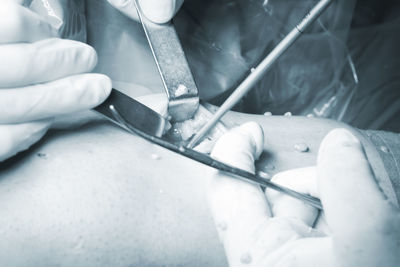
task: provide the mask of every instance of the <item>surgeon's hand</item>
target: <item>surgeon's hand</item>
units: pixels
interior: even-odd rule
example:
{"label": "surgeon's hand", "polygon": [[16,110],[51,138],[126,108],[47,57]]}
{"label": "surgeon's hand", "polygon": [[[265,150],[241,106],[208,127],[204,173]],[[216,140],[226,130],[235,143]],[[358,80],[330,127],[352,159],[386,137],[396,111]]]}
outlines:
{"label": "surgeon's hand", "polygon": [[[185,0],[138,0],[141,9],[145,16],[150,20],[156,23],[165,23],[172,19],[182,5]],[[138,17],[135,5],[135,0],[107,0],[108,2],[127,16],[137,21],[138,21]]]}
{"label": "surgeon's hand", "polygon": [[[336,129],[329,133],[322,142],[318,156],[317,167],[313,167],[289,171],[278,174],[272,179],[276,182],[298,191],[320,197],[324,210],[318,222],[314,223],[317,218],[317,210],[299,201],[267,189],[267,198],[258,186],[235,180],[218,172],[212,179],[208,189],[209,201],[214,219],[230,265],[235,266],[381,266],[389,267],[399,266],[400,258],[400,216],[399,209],[389,203],[377,185],[372,171],[360,142],[348,130]],[[220,138],[216,145],[212,154],[215,158],[250,171],[254,171],[253,159],[257,156],[262,147],[259,138],[260,130],[253,126],[253,131],[247,125]]]}
{"label": "surgeon's hand", "polygon": [[95,74],[88,74],[95,66],[97,62],[96,52],[88,45],[75,41],[58,39],[56,31],[51,26],[35,13],[14,1],[0,1],[0,141],[0,161],[10,157],[21,151],[26,149],[41,138],[52,124],[54,118],[61,115],[89,109],[101,103],[109,94],[111,87],[111,82],[106,76]]}

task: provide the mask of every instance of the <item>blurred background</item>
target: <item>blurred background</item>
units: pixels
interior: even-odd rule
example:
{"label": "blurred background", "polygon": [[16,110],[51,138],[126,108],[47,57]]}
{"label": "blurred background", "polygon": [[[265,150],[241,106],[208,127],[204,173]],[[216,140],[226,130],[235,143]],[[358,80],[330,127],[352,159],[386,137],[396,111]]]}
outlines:
{"label": "blurred background", "polygon": [[[276,63],[273,67],[249,94],[235,107],[237,111],[260,114],[270,112],[275,115],[282,115],[290,111],[293,115],[324,117],[340,120],[362,129],[379,129],[400,132],[400,0],[336,0],[328,9]],[[303,17],[319,1],[313,0],[187,0],[175,18],[174,22],[196,81],[202,100],[219,105],[250,72]],[[79,1],[54,0],[48,1],[65,9],[58,21],[51,18],[64,37],[89,42],[99,54],[99,63],[95,71],[109,75],[113,80],[114,87],[134,97],[146,94],[163,92],[162,84],[144,34],[141,25],[125,17],[109,5],[106,0],[93,0]],[[41,1],[34,0],[32,5],[40,6]]]}

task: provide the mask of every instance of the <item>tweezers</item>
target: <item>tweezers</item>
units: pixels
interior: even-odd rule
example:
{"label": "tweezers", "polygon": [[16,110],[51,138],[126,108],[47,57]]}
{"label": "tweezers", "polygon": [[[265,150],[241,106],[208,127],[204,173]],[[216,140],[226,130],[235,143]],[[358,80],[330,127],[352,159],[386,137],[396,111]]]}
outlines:
{"label": "tweezers", "polygon": [[322,205],[319,199],[309,195],[303,194],[279,185],[269,180],[244,170],[229,165],[215,159],[207,155],[181,145],[176,145],[160,138],[146,133],[136,128],[125,120],[113,104],[108,106],[109,110],[116,121],[122,127],[129,132],[137,135],[152,143],[156,144],[169,150],[208,166],[213,168],[233,175],[232,177],[273,189],[277,191],[300,200],[322,211]]}

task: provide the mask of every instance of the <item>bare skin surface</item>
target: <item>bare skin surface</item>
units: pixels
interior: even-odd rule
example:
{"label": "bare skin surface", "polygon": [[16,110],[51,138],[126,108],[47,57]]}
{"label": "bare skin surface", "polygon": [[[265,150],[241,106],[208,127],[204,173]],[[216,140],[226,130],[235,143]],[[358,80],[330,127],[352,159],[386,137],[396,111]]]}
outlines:
{"label": "bare skin surface", "polygon": [[[359,131],[346,124],[331,120],[314,118],[300,117],[292,116],[294,117],[270,116],[270,117],[233,112],[229,112],[222,120],[229,128],[233,125],[239,125],[248,121],[253,121],[258,123],[262,126],[264,133],[264,151],[260,159],[257,163],[257,169],[272,175],[285,170],[315,165],[319,147],[324,137],[334,128],[344,128],[350,130],[363,144],[367,155],[376,175],[379,180],[383,179],[388,176],[379,155],[372,143],[359,133]],[[300,144],[307,144],[308,150],[302,153],[296,146]]]}
{"label": "bare skin surface", "polygon": [[[203,166],[162,149],[107,123],[83,127],[80,131],[51,133],[46,140],[9,166],[2,167],[0,182],[1,213],[0,220],[0,261],[9,266],[20,264],[34,266],[53,266],[57,264],[64,266],[118,266],[175,265],[179,264],[204,266],[211,264],[219,265],[224,263],[224,251],[220,249],[203,194],[204,170]],[[26,250],[33,255],[26,255]]]}
{"label": "bare skin surface", "polygon": [[[6,266],[22,265],[27,266],[144,266],[165,265],[220,266],[226,265],[224,252],[218,240],[207,204],[205,190],[207,167],[153,145],[106,122],[96,122],[75,131],[59,131],[50,133],[44,141],[34,147],[28,152],[1,164],[0,172],[0,261]],[[350,128],[334,121],[294,117],[270,117],[232,113],[223,118],[228,126],[252,120],[261,124],[265,134],[265,148],[261,161],[257,163],[258,169],[272,174],[288,169],[315,165],[319,145],[324,136],[333,128]],[[379,159],[374,148],[357,134],[365,145],[369,157],[379,175],[385,175],[384,169],[379,173]],[[293,146],[299,143],[306,143],[310,150],[304,153],[297,151]]]}

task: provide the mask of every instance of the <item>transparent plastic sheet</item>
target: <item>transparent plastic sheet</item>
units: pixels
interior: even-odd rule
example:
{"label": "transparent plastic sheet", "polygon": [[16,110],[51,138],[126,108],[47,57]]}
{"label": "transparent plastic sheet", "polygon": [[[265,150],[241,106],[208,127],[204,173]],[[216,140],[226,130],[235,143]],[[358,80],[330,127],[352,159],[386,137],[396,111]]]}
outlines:
{"label": "transparent plastic sheet", "polygon": [[[199,88],[202,98],[219,105],[249,73],[302,18],[318,1],[312,0],[297,1],[293,0],[233,0],[205,1],[187,0],[175,19],[175,24]],[[235,110],[252,113],[262,113],[269,111],[275,114],[283,114],[289,111],[293,114],[300,115],[314,114],[314,116],[341,119],[352,97],[357,84],[357,75],[345,44],[351,21],[355,1],[338,0],[334,2],[318,21],[312,25],[310,30],[303,34],[294,46],[289,49],[275,64],[262,81],[242,100]]]}
{"label": "transparent plastic sheet", "polygon": [[[399,25],[398,8],[383,9],[384,16],[376,16],[377,7],[358,3],[364,9],[351,30],[350,25],[355,0],[337,0],[313,26],[276,64],[270,72],[244,100],[237,108],[243,111],[257,113],[268,111],[278,115],[290,111],[294,114],[311,114],[339,119],[360,128],[399,131],[399,85],[398,71],[400,63],[399,56]],[[202,98],[217,103],[222,101],[248,72],[298,21],[317,1],[277,0],[262,1],[186,0],[184,7],[176,17],[175,22],[197,80]],[[84,41],[86,37],[85,3],[89,38],[89,43],[95,47],[99,56],[99,63],[96,70],[112,77],[116,87],[134,96],[164,91],[140,25],[123,16],[104,0],[32,0],[27,2],[33,10],[46,17],[61,33],[62,37]],[[350,29],[350,39],[347,43],[354,60],[354,65],[345,45]],[[362,78],[358,85],[357,72]],[[369,1],[380,8],[379,3]],[[350,101],[348,112],[343,116]]]}
{"label": "transparent plastic sheet", "polygon": [[[374,11],[373,16],[369,17],[362,15],[360,20],[367,22],[360,25],[353,25],[349,38],[348,45],[354,60],[360,79],[359,86],[344,118],[344,122],[351,124],[353,126],[364,129],[384,130],[396,132],[400,132],[400,36],[399,34],[400,30],[400,3],[397,3],[397,8],[390,7],[382,10],[381,12]],[[379,17],[374,15],[381,13],[385,15],[378,20]],[[364,3],[361,7],[365,7]]]}
{"label": "transparent plastic sheet", "polygon": [[98,63],[94,71],[95,72],[106,74],[112,79],[114,87],[133,97],[154,93],[163,93],[164,91],[162,82],[142,28],[140,24],[126,17],[112,6],[105,0],[85,0],[86,8],[87,30],[88,44],[94,47],[98,55]]}
{"label": "transparent plastic sheet", "polygon": [[59,33],[62,38],[75,40],[83,42],[86,42],[86,20],[85,16],[84,7],[85,2],[81,0],[33,0],[30,4],[29,8],[45,18],[45,20],[58,30]]}
{"label": "transparent plastic sheet", "polygon": [[[248,74],[305,15],[317,2],[316,0],[186,0],[182,8],[175,18],[175,25],[199,89],[201,99],[217,104],[221,103]],[[268,111],[278,115],[289,111],[296,115],[312,114],[316,116],[341,119],[357,85],[357,76],[345,44],[351,21],[355,0],[336,0],[323,15],[278,61],[264,78],[243,100],[235,109],[240,111],[261,114]],[[99,56],[99,63],[95,71],[109,75],[117,88],[129,93],[124,87],[146,93],[143,88],[151,88],[147,92],[163,92],[162,84],[140,25],[123,16],[104,0],[86,0],[88,27],[88,43],[94,46]]]}

